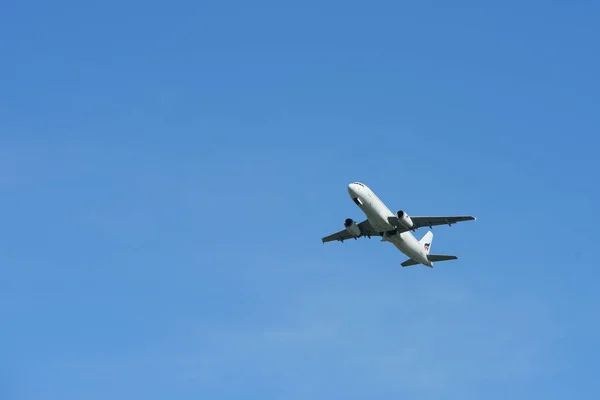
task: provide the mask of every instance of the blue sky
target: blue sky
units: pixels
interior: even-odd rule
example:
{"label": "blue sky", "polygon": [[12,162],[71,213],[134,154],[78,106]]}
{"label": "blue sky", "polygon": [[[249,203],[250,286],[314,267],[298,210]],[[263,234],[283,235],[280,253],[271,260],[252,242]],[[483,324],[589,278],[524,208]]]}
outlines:
{"label": "blue sky", "polygon": [[[179,2],[106,1],[94,2],[5,1],[0,12],[0,146],[1,285],[0,290],[0,397],[11,400],[168,398],[187,399],[464,399],[598,398],[599,313],[597,241],[599,95],[599,3],[590,1],[416,2],[267,1]],[[373,239],[323,245],[319,238],[341,229],[345,217],[363,217],[346,194],[347,183],[363,180],[395,211],[403,208],[410,215],[473,214],[478,221],[434,229],[433,253],[458,254],[459,260],[427,267],[399,268],[405,257],[388,244]]]}

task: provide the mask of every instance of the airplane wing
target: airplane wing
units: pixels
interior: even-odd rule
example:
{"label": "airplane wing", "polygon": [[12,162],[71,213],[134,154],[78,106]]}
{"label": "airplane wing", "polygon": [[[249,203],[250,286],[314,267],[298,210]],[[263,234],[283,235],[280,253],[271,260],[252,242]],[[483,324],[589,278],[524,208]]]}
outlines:
{"label": "airplane wing", "polygon": [[[345,229],[342,230],[321,239],[323,243],[333,241],[339,241],[343,242],[344,240],[353,239],[351,238],[357,239],[352,234]],[[365,220],[357,225],[362,233],[360,237],[367,236],[381,236],[381,233],[377,232],[372,226],[368,220]]]}
{"label": "airplane wing", "polygon": [[[417,217],[409,216],[415,226],[410,230],[415,230],[422,227],[430,227],[442,225],[451,225],[459,222],[475,220],[476,218],[472,216],[415,216]],[[393,225],[398,226],[400,231],[407,231],[410,229],[403,228],[399,223],[398,219],[395,215],[394,217],[389,217],[388,221]]]}

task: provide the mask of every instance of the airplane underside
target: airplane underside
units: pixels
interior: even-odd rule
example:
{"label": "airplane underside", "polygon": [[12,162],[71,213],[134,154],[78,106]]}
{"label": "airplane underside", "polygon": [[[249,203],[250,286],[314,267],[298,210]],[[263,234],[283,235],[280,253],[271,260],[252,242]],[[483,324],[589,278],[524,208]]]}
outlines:
{"label": "airplane underside", "polygon": [[[414,249],[403,239],[402,234],[398,234],[396,229],[393,231],[385,232],[382,237],[381,241],[388,242],[392,244],[401,252],[416,264],[421,264],[425,265],[429,267],[433,267],[433,264],[427,259],[420,254],[414,251]],[[389,234],[389,232],[396,232],[393,234]]]}

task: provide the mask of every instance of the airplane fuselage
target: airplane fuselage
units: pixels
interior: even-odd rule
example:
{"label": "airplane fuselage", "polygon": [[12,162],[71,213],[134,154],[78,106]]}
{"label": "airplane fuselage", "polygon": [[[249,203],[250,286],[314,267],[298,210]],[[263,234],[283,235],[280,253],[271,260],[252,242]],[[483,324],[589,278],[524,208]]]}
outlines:
{"label": "airplane fuselage", "polygon": [[427,259],[427,255],[424,248],[420,245],[419,241],[408,231],[398,233],[394,226],[389,221],[389,217],[395,217],[395,215],[375,194],[370,188],[359,182],[348,184],[348,191],[350,196],[354,202],[364,213],[375,230],[383,234],[382,241],[387,241],[395,245],[395,247],[407,256],[427,266],[432,267],[432,262]]}

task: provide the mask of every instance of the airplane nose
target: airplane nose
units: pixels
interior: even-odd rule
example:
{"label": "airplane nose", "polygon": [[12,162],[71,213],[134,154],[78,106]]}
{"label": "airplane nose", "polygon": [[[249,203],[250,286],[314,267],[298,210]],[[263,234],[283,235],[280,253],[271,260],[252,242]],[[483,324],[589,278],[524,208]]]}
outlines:
{"label": "airplane nose", "polygon": [[356,196],[356,184],[352,183],[351,182],[348,186],[348,191],[351,196]]}

